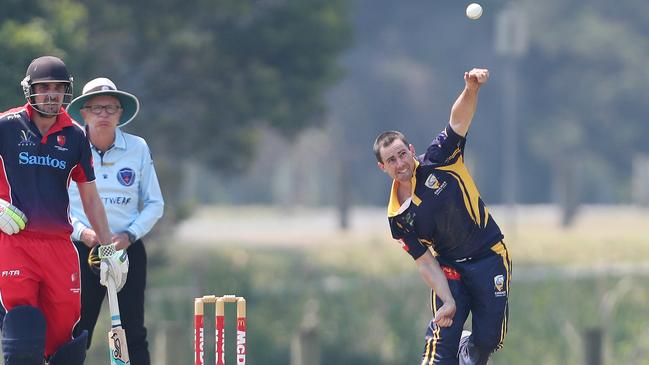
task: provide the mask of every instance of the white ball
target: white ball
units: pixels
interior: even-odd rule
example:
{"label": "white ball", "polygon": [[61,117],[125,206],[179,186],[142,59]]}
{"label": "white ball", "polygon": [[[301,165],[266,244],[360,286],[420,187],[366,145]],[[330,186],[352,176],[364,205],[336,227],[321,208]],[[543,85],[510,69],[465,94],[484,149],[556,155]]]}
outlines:
{"label": "white ball", "polygon": [[471,19],[475,20],[480,18],[483,12],[482,6],[480,4],[476,3],[472,3],[467,6],[466,11],[466,16]]}

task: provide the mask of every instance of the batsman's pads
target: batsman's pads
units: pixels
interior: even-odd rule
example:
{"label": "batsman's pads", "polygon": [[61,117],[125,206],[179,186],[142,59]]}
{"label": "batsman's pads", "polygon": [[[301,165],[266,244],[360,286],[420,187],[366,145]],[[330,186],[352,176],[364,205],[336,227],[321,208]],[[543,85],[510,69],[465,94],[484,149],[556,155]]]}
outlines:
{"label": "batsman's pads", "polygon": [[83,365],[86,357],[86,347],[88,336],[88,332],[84,329],[82,333],[71,341],[61,346],[52,356],[49,361],[49,365]]}
{"label": "batsman's pads", "polygon": [[27,222],[27,218],[23,212],[13,205],[5,200],[0,199],[0,230],[9,235],[15,234],[19,232],[25,228]]}
{"label": "batsman's pads", "polygon": [[126,250],[121,250],[117,251],[114,242],[113,244],[101,245],[98,248],[98,255],[101,261],[100,266],[100,283],[105,286],[107,286],[107,279],[109,275],[113,278],[117,292],[119,292],[126,282],[127,278],[129,263],[128,256]]}
{"label": "batsman's pads", "polygon": [[45,319],[41,311],[35,307],[27,306],[18,306],[7,312],[3,321],[2,340],[2,347],[5,365],[43,365],[44,360],[46,325]]}

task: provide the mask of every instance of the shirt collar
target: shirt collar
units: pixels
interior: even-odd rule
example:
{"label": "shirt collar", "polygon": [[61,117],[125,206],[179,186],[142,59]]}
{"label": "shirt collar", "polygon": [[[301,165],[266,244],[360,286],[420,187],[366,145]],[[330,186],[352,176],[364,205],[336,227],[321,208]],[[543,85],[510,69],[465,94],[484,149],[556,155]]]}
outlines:
{"label": "shirt collar", "polygon": [[[115,133],[115,139],[113,143],[106,151],[110,150],[114,148],[126,150],[126,139],[125,135],[121,130],[120,128],[116,128]],[[99,153],[99,150],[91,143],[91,147]],[[89,136],[89,133],[87,129],[86,128],[86,132]]]}
{"label": "shirt collar", "polygon": [[115,137],[114,146],[115,148],[126,149],[126,140],[125,135],[118,126],[115,131]]}
{"label": "shirt collar", "polygon": [[[66,109],[61,108],[60,113],[57,115],[55,123],[51,126],[47,132],[42,136],[41,143],[46,143],[48,136],[57,132],[61,131],[63,128],[73,126],[73,122],[69,115],[65,110]],[[33,122],[32,118],[33,114],[38,112],[28,103],[24,105],[26,112],[30,120]]]}
{"label": "shirt collar", "polygon": [[[393,180],[390,195],[387,212],[389,218],[397,215],[402,212],[402,204],[399,203],[397,192],[399,184],[398,180]],[[411,179],[411,188],[412,186],[411,196],[415,197],[414,193],[416,185],[416,171],[420,164],[418,160],[415,157],[415,165]],[[403,205],[409,205],[412,199],[407,199]]]}

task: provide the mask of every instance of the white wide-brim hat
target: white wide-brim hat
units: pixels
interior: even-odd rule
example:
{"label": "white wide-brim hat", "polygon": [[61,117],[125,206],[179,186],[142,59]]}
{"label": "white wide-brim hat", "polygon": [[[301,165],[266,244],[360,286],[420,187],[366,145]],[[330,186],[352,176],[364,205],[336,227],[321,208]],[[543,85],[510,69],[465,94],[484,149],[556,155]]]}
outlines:
{"label": "white wide-brim hat", "polygon": [[109,78],[100,77],[92,80],[85,84],[82,91],[82,95],[74,99],[68,106],[66,110],[71,117],[78,122],[85,124],[80,111],[84,106],[87,100],[95,96],[102,95],[108,95],[113,96],[119,99],[123,112],[117,126],[121,127],[131,122],[139,112],[139,101],[133,94],[118,90],[113,82]]}

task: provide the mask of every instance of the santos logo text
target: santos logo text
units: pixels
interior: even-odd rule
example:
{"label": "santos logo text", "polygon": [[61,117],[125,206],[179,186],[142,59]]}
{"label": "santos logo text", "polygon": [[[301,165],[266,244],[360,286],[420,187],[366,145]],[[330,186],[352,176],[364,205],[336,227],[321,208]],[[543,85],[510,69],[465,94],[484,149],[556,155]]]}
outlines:
{"label": "santos logo text", "polygon": [[39,165],[48,166],[61,169],[66,169],[66,161],[65,161],[50,157],[49,155],[45,156],[31,155],[27,152],[21,152],[19,155],[19,165]]}

